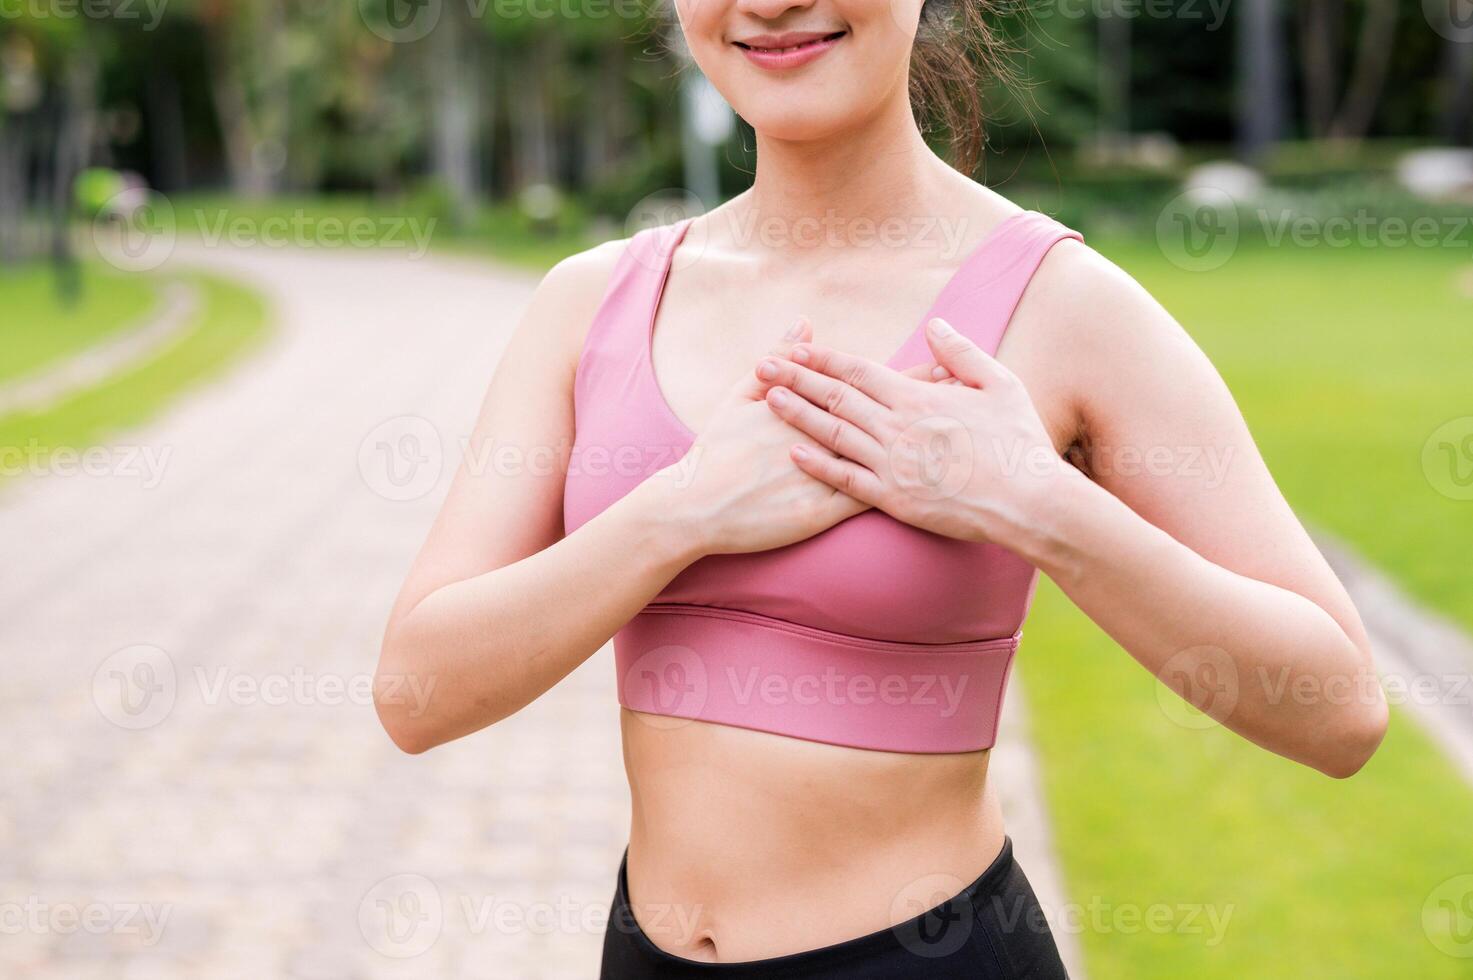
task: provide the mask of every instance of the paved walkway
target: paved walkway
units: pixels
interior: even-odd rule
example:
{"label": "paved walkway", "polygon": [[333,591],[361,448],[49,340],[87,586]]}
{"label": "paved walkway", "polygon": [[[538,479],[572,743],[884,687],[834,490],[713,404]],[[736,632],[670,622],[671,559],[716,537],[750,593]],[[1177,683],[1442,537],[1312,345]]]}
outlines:
{"label": "paved walkway", "polygon": [[[0,486],[0,649],[8,676],[0,689],[0,740],[10,747],[0,784],[0,976],[87,978],[386,977],[587,978],[594,976],[610,881],[628,829],[609,651],[603,651],[539,703],[497,728],[413,759],[392,750],[368,705],[367,689],[385,613],[453,465],[455,434],[466,431],[506,335],[534,280],[469,260],[362,252],[179,248],[172,262],[198,264],[253,283],[271,300],[280,327],[265,350],[110,450],[108,475],[26,477]],[[1019,851],[1047,906],[1061,901],[1017,717],[1011,710],[995,776]]]}

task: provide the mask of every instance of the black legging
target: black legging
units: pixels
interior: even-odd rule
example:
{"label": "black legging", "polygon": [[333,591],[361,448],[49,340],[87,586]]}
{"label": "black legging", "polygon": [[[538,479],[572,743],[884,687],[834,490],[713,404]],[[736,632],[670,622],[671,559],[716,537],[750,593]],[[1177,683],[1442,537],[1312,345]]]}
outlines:
{"label": "black legging", "polygon": [[832,946],[764,960],[733,963],[704,963],[675,956],[656,947],[635,922],[627,900],[626,860],[621,866],[603,952],[601,980],[678,980],[713,977],[776,980],[864,980],[868,978],[946,980],[1068,980],[1059,953],[1032,888],[1014,860],[1011,839],[1006,837],[1001,852],[984,873],[964,891],[920,916],[886,930]]}

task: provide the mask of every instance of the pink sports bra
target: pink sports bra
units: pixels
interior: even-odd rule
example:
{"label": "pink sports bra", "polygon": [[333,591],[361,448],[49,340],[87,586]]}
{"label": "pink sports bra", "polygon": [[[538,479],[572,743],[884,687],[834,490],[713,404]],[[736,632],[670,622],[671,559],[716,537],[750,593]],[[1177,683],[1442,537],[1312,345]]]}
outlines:
{"label": "pink sports bra", "polygon": [[[688,567],[614,637],[620,703],[638,712],[731,725],[808,740],[875,750],[921,753],[967,752],[992,747],[1007,679],[1036,583],[1037,570],[1005,548],[942,537],[869,510],[796,544],[760,553],[707,556]],[[587,336],[575,379],[576,436],[564,490],[565,527],[569,534],[657,471],[686,455],[695,437],[674,415],[656,382],[650,355],[655,315],[676,249],[691,223],[687,220],[635,234],[618,262]],[[1002,222],[960,266],[921,323],[941,315],[985,350],[994,353],[1033,273],[1056,242],[1080,236],[1039,212],[1021,212]],[[919,326],[887,364],[899,371],[932,359]]]}

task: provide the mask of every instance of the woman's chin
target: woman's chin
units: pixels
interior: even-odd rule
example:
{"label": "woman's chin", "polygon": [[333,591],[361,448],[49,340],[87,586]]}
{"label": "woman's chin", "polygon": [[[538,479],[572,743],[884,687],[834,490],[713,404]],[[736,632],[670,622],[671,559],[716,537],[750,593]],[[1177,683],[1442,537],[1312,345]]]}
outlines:
{"label": "woman's chin", "polygon": [[786,105],[779,111],[774,111],[770,104],[749,115],[738,112],[760,137],[785,142],[803,142],[828,138],[843,130],[853,123],[845,116],[835,114],[830,106],[814,106],[810,107]]}

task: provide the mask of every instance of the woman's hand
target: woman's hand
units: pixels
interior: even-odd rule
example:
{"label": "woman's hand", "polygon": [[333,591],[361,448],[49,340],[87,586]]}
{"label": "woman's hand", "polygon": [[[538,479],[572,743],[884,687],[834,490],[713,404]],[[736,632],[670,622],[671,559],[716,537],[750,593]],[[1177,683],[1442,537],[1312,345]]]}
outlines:
{"label": "woman's hand", "polygon": [[759,364],[756,377],[767,388],[766,401],[774,414],[818,443],[818,448],[802,443],[790,447],[791,457],[802,471],[854,500],[876,507],[906,523],[958,539],[990,541],[1005,545],[1060,481],[1078,473],[1059,457],[1026,390],[1015,375],[942,320],[932,320],[925,334],[937,361],[924,379],[915,372],[900,373],[870,361],[811,344],[796,345],[786,358],[771,355]]}
{"label": "woman's hand", "polygon": [[[648,481],[652,484],[665,484],[658,505],[662,512],[681,522],[700,539],[700,552],[706,554],[743,553],[772,549],[803,540],[871,507],[803,470],[791,453],[796,443],[813,458],[834,461],[829,451],[773,414],[763,402],[768,386],[749,375],[733,387],[694,443],[688,457],[660,476],[685,475],[685,485],[674,479]],[[811,340],[811,325],[805,317],[797,322],[768,358],[785,361],[797,345]],[[903,377],[908,380],[928,376],[936,365],[926,364]]]}

